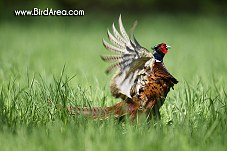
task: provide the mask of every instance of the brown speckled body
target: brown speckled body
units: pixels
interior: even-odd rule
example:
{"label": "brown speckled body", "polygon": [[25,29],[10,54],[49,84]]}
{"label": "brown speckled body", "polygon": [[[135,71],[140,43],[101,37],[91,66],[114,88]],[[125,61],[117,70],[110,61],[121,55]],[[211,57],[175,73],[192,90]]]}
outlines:
{"label": "brown speckled body", "polygon": [[[154,62],[152,70],[150,74],[144,77],[145,79],[145,84],[138,90],[139,92],[138,94],[134,94],[134,96],[132,98],[133,102],[139,102],[140,106],[139,110],[143,111],[141,112],[146,112],[150,117],[155,116],[160,119],[160,115],[159,110],[160,108],[163,104],[167,95],[170,90],[170,88],[173,88],[174,84],[178,83],[178,82],[166,69],[163,63],[161,62]],[[153,113],[152,114],[152,115],[149,114]]]}

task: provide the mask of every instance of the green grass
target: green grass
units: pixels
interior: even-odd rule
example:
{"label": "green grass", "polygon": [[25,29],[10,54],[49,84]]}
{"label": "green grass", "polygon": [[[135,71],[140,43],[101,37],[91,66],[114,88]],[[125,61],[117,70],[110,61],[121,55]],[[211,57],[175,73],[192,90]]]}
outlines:
{"label": "green grass", "polygon": [[82,117],[70,117],[63,107],[69,104],[83,106],[102,106],[111,105],[120,100],[112,98],[109,91],[109,81],[111,76],[104,73],[107,64],[101,61],[99,55],[108,53],[103,47],[101,41],[106,35],[106,29],[111,27],[112,22],[117,20],[118,15],[109,14],[97,16],[90,14],[83,17],[58,18],[54,17],[36,18],[25,18],[0,22],[0,82],[1,86],[0,93],[0,150],[96,150],[100,151],[109,150],[158,150],[227,150],[227,97],[226,90],[227,64],[226,37],[227,33],[226,22],[224,18],[218,17],[189,16],[141,15],[123,15],[123,22],[128,29],[136,18],[139,22],[135,34],[139,42],[144,46],[148,48],[160,42],[165,42],[173,47],[165,58],[165,63],[168,69],[180,82],[175,87],[175,91],[171,90],[161,110],[162,120],[154,125],[147,126],[143,121],[137,124],[119,123],[112,119],[104,121],[95,121]]}

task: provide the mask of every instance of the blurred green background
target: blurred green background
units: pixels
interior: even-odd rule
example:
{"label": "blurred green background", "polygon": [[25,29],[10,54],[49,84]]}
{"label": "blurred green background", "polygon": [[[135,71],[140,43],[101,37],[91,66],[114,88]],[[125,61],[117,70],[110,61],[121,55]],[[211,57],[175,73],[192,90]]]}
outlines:
{"label": "blurred green background", "polygon": [[[1,68],[15,68],[15,73],[26,73],[28,69],[32,72],[44,73],[48,76],[59,73],[65,63],[70,74],[78,74],[78,77],[87,77],[86,82],[95,77],[105,77],[105,80],[100,80],[103,86],[103,81],[108,81],[109,77],[104,75],[104,70],[107,65],[100,60],[99,56],[107,52],[102,45],[101,40],[106,37],[107,28],[111,28],[112,21],[116,23],[121,12],[127,32],[131,28],[134,21],[138,19],[138,25],[135,31],[135,35],[142,45],[149,49],[158,43],[165,42],[172,46],[173,48],[166,58],[166,64],[176,76],[185,80],[192,80],[195,76],[207,78],[218,75],[218,79],[226,75],[226,62],[220,63],[215,62],[222,60],[225,47],[226,35],[226,15],[227,1],[221,0],[203,0],[199,1],[195,0],[164,0],[160,1],[156,0],[127,1],[113,0],[109,1],[99,0],[79,1],[81,0],[39,0],[35,1],[17,0],[2,0],[0,3],[0,12],[1,50],[0,49],[2,65]],[[85,16],[14,16],[14,10],[25,9],[31,9],[35,7],[42,9],[50,8],[57,9],[83,9],[85,12]],[[9,77],[6,72],[2,70],[2,79]],[[19,65],[23,61],[23,66]],[[87,75],[87,71],[92,72]]]}
{"label": "blurred green background", "polygon": [[[2,0],[1,2],[0,37],[1,42],[0,47],[0,79],[2,83],[6,83],[13,78],[22,85],[26,80],[27,76],[40,75],[46,78],[46,83],[50,82],[53,76],[60,75],[62,69],[65,64],[66,68],[66,75],[70,76],[77,75],[72,81],[72,85],[80,84],[86,86],[98,85],[102,92],[109,94],[109,83],[111,76],[104,73],[105,69],[108,65],[100,60],[100,55],[109,53],[103,46],[101,42],[103,38],[107,39],[106,33],[108,28],[110,29],[113,22],[117,23],[119,14],[122,14],[123,22],[128,32],[129,32],[134,21],[138,20],[138,25],[135,30],[135,34],[139,42],[145,47],[150,50],[151,46],[164,42],[173,47],[165,58],[165,63],[170,72],[180,81],[192,82],[196,79],[202,79],[207,82],[212,79],[221,83],[225,82],[224,78],[227,77],[227,63],[223,56],[227,55],[226,47],[227,23],[225,11],[227,2],[210,0],[196,1],[197,0],[183,1],[178,0],[172,1],[167,0],[161,1],[155,0],[149,1],[145,0],[139,1],[121,1],[117,0],[107,1],[98,0],[94,1],[64,0],[52,1],[54,0],[40,1]],[[25,9],[31,9],[35,7],[42,9],[50,8],[57,9],[82,9],[86,12],[84,16],[14,16],[14,10]]]}
{"label": "blurred green background", "polygon": [[[109,1],[97,0],[82,1],[76,0],[34,0],[30,1],[22,0],[0,0],[0,84],[1,88],[0,99],[0,140],[1,144],[0,150],[48,150],[103,150],[114,148],[118,150],[151,150],[151,146],[158,150],[227,150],[226,136],[227,126],[226,122],[227,106],[226,94],[227,60],[226,42],[227,38],[227,1],[223,0],[188,0],[184,1],[178,0],[154,0],[126,1],[114,0]],[[66,114],[55,107],[64,102],[85,106],[87,101],[93,106],[113,105],[117,100],[110,96],[109,83],[112,75],[107,75],[103,72],[108,65],[99,58],[103,54],[111,54],[102,46],[102,38],[108,39],[106,33],[108,28],[110,29],[114,21],[116,26],[120,13],[125,27],[128,33],[134,21],[138,20],[138,25],[135,30],[135,35],[140,44],[150,50],[151,46],[164,42],[172,46],[164,61],[167,68],[180,82],[175,86],[175,90],[170,92],[164,105],[161,110],[163,126],[148,129],[141,126],[126,124],[98,122],[90,123],[92,121],[83,118],[79,120]],[[35,7],[42,9],[50,8],[57,9],[84,9],[85,16],[14,16],[14,10],[31,9]],[[65,65],[64,78],[76,75],[67,85],[62,81],[58,81]],[[165,125],[173,119],[173,126]],[[54,105],[50,106],[48,101],[53,101]]]}

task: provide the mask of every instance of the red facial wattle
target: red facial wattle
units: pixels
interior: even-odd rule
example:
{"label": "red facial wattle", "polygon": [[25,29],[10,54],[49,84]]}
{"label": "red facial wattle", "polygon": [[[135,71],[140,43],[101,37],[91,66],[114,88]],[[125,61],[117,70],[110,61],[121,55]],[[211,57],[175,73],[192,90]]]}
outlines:
{"label": "red facial wattle", "polygon": [[167,54],[168,53],[168,49],[166,44],[165,43],[161,43],[163,44],[160,44],[160,49],[162,53]]}
{"label": "red facial wattle", "polygon": [[166,47],[162,47],[161,50],[164,54],[167,54],[168,53],[168,49]]}

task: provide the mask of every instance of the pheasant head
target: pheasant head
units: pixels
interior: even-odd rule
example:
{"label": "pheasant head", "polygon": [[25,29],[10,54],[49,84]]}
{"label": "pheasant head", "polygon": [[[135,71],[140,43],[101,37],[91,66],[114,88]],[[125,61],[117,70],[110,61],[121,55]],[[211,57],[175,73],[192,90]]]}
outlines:
{"label": "pheasant head", "polygon": [[162,62],[165,55],[166,54],[168,53],[168,49],[170,48],[172,48],[164,43],[160,43],[162,44],[159,44],[153,47],[152,49],[154,50],[153,55],[155,59],[161,62]]}

